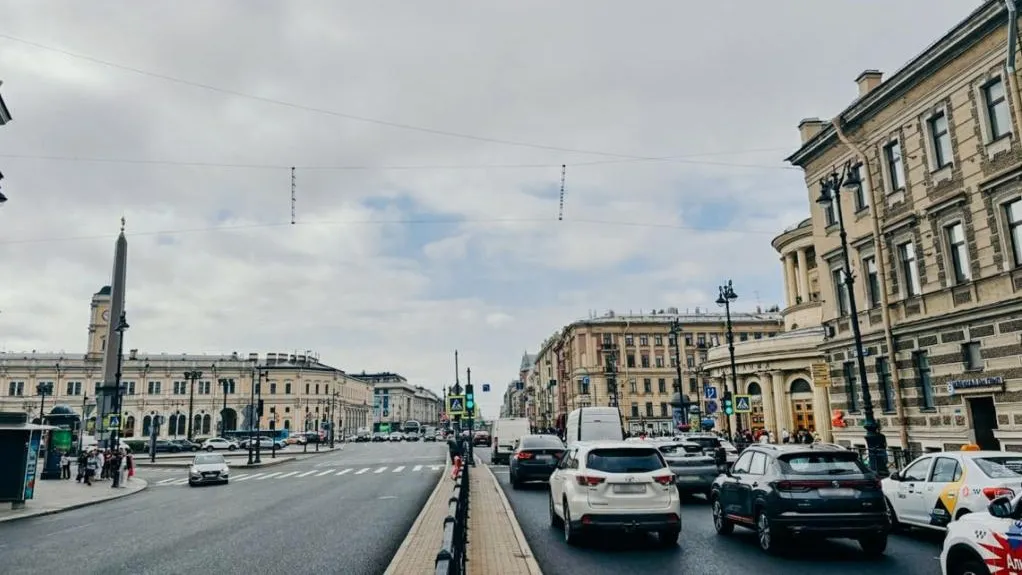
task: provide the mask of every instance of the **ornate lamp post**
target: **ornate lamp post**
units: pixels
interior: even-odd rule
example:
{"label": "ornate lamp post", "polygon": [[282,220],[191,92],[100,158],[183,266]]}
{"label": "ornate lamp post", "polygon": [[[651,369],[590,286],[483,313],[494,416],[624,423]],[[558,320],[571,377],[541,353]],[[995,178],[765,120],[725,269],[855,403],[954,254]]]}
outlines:
{"label": "ornate lamp post", "polygon": [[[728,346],[733,394],[738,395],[738,385],[734,346],[734,339],[733,326],[730,311],[730,304],[739,298],[733,289],[732,281],[728,280],[726,284],[719,287],[719,296],[715,303],[724,308],[726,316],[726,337]],[[740,414],[735,413],[735,434],[738,435],[742,433],[742,426]],[[730,417],[726,419],[730,432]]]}

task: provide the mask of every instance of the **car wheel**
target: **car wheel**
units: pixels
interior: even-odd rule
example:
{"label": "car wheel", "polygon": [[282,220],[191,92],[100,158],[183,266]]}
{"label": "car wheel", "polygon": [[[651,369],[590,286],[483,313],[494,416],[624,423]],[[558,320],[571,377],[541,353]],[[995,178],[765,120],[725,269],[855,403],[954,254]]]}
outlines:
{"label": "car wheel", "polygon": [[669,547],[676,546],[680,537],[681,531],[680,529],[669,529],[665,530],[661,530],[657,533],[659,541],[662,546]]}
{"label": "car wheel", "polygon": [[757,541],[761,550],[770,553],[775,553],[782,548],[783,536],[779,529],[775,528],[767,515],[765,510],[761,509],[757,512],[756,523]]}
{"label": "car wheel", "polygon": [[989,569],[982,560],[974,559],[968,559],[948,566],[947,575],[990,575]]}
{"label": "car wheel", "polygon": [[723,510],[722,504],[720,503],[719,499],[712,499],[712,511],[713,521],[716,532],[720,535],[730,535],[734,530],[734,523],[727,518]]}
{"label": "car wheel", "polygon": [[885,500],[889,514],[891,525],[892,531],[907,529],[905,525],[900,523],[893,505],[889,499],[885,497]]}
{"label": "car wheel", "polygon": [[561,518],[557,515],[555,511],[553,498],[552,493],[548,499],[549,507],[550,526],[556,528],[560,528],[563,524]]}
{"label": "car wheel", "polygon": [[562,503],[563,507],[563,523],[564,539],[567,544],[574,546],[579,544],[581,539],[581,534],[577,532],[575,528],[573,528],[569,507],[566,500]]}
{"label": "car wheel", "polygon": [[214,447],[211,445],[209,446],[207,446],[206,449],[207,452],[211,452],[214,451]]}
{"label": "car wheel", "polygon": [[865,554],[870,557],[878,557],[884,554],[886,550],[888,542],[888,538],[886,534],[881,535],[872,535],[863,537],[859,539],[859,544]]}
{"label": "car wheel", "polygon": [[227,449],[230,451],[233,451],[237,448],[233,445],[229,445]]}

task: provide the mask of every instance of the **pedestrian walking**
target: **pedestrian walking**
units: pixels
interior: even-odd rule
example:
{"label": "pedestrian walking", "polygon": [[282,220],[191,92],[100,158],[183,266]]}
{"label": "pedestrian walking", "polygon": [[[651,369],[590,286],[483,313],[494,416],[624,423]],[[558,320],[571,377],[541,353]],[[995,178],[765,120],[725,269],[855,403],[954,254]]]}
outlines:
{"label": "pedestrian walking", "polygon": [[100,468],[102,459],[101,455],[94,451],[88,458],[84,480],[86,485],[91,486],[92,484],[91,480],[92,480]]}
{"label": "pedestrian walking", "polygon": [[72,459],[66,451],[61,454],[60,466],[61,464],[61,479],[70,479],[71,475],[71,467]]}
{"label": "pedestrian walking", "polygon": [[456,435],[452,435],[448,437],[448,442],[449,454],[452,465],[456,456],[462,456],[462,451],[460,443]]}

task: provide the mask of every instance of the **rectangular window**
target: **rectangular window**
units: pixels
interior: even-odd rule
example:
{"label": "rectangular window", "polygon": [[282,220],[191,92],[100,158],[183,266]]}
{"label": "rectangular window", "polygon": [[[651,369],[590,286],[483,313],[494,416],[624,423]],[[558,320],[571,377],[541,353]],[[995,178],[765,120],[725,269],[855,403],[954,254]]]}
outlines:
{"label": "rectangular window", "polygon": [[640,345],[644,346],[648,346],[649,343],[647,335],[640,335]]}
{"label": "rectangular window", "polygon": [[77,396],[82,394],[82,381],[67,381],[67,387],[66,391],[68,396]]}
{"label": "rectangular window", "polygon": [[980,342],[967,342],[962,345],[963,362],[965,370],[979,370],[983,369],[983,359],[981,353]]}
{"label": "rectangular window", "polygon": [[1022,198],[1011,201],[1004,205],[1008,235],[1014,260],[1014,267],[1022,267]]}
{"label": "rectangular window", "polygon": [[689,377],[689,392],[693,394],[699,394],[699,390],[697,378],[693,377]]}
{"label": "rectangular window", "polygon": [[648,417],[653,417],[654,415],[653,407],[653,403],[648,401],[645,405],[645,410],[647,418]]}
{"label": "rectangular window", "polygon": [[660,403],[660,416],[663,417],[667,417],[668,415],[668,405],[665,403]]}
{"label": "rectangular window", "polygon": [[686,363],[687,367],[692,368],[696,367],[695,366],[695,357],[692,355],[687,355],[686,359]]}
{"label": "rectangular window", "polygon": [[634,345],[634,336],[630,334],[626,334],[625,337],[625,342],[626,346],[630,346]]}
{"label": "rectangular window", "polygon": [[663,368],[665,365],[664,358],[662,355],[659,355],[655,356],[655,367],[659,368]]}
{"label": "rectangular window", "polygon": [[25,383],[22,381],[9,381],[8,394],[10,396],[23,396]]}
{"label": "rectangular window", "polygon": [[132,381],[124,381],[122,383],[124,390],[125,395],[135,395],[136,391],[136,382]]}
{"label": "rectangular window", "polygon": [[641,367],[644,368],[649,368],[650,366],[650,360],[648,355],[642,354],[640,360],[641,358]]}
{"label": "rectangular window", "polygon": [[927,351],[917,351],[913,353],[913,362],[917,378],[921,393],[922,405],[921,407],[930,409],[934,408],[934,393],[931,378],[931,370]]}
{"label": "rectangular window", "polygon": [[887,359],[883,357],[877,357],[875,361],[875,366],[878,379],[878,385],[882,393],[883,407],[883,411],[887,412],[891,412],[895,410],[895,401],[890,369]]}
{"label": "rectangular window", "polygon": [[868,174],[862,165],[858,165],[854,170],[861,184],[854,188],[855,204],[856,211],[860,211],[865,209],[869,206],[870,200],[870,190]]}
{"label": "rectangular window", "polygon": [[945,112],[942,111],[930,118],[928,122],[934,157],[934,168],[940,169],[952,164],[953,158],[952,147],[947,117]]}
{"label": "rectangular window", "polygon": [[631,406],[631,417],[636,418],[640,417],[639,416],[639,408],[637,403],[632,403]]}
{"label": "rectangular window", "polygon": [[848,410],[851,412],[856,412],[859,410],[858,397],[856,387],[856,377],[855,373],[856,367],[856,362],[845,362],[843,365],[843,372],[845,383],[845,391],[848,401]]}
{"label": "rectangular window", "polygon": [[277,392],[277,383],[275,382],[270,382],[270,387],[269,392],[270,390],[270,395],[275,395]]}
{"label": "rectangular window", "polygon": [[148,394],[153,395],[157,395],[161,394],[161,386],[162,386],[160,381],[148,381],[147,384],[147,388]]}
{"label": "rectangular window", "polygon": [[997,79],[985,86],[983,90],[990,130],[990,137],[991,141],[996,140],[1012,132],[1010,117],[1004,84],[1002,79]]}
{"label": "rectangular window", "polygon": [[652,393],[652,380],[649,378],[645,378],[643,381],[643,387],[644,393]]}
{"label": "rectangular window", "polygon": [[890,187],[888,194],[905,189],[905,175],[901,148],[900,142],[896,141],[887,145],[884,149],[885,159],[887,164]]}
{"label": "rectangular window", "polygon": [[630,353],[626,355],[626,363],[627,367],[632,368],[636,367],[635,355]]}
{"label": "rectangular window", "polygon": [[659,393],[666,393],[666,379],[664,378],[659,378],[658,381],[658,389]]}
{"label": "rectangular window", "polygon": [[878,307],[881,303],[881,293],[875,256],[869,256],[863,259],[863,263],[865,287],[867,297],[870,307]]}
{"label": "rectangular window", "polygon": [[663,344],[663,336],[659,334],[658,334],[654,336],[654,342],[656,346],[662,346]]}
{"label": "rectangular window", "polygon": [[840,316],[844,316],[850,313],[850,304],[848,295],[847,286],[844,280],[844,272],[840,269],[832,270],[832,277],[834,284],[837,307],[837,311]]}
{"label": "rectangular window", "polygon": [[920,279],[917,259],[913,242],[906,242],[898,246],[899,257],[901,265],[903,289],[905,297],[912,297],[920,295],[921,291]]}
{"label": "rectangular window", "polygon": [[966,240],[962,223],[959,222],[946,227],[945,232],[948,245],[951,266],[956,285],[971,281],[971,272],[969,268],[969,264]]}
{"label": "rectangular window", "polygon": [[839,217],[837,205],[837,201],[832,197],[830,202],[823,206],[826,226],[829,226],[837,224]]}
{"label": "rectangular window", "polygon": [[632,394],[637,393],[637,383],[635,379],[630,379],[629,382],[629,389]]}

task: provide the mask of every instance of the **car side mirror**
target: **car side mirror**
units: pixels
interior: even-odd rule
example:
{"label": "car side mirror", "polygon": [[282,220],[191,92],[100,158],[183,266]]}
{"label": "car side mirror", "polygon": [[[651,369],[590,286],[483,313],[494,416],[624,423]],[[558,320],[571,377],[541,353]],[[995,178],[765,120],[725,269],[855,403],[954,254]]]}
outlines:
{"label": "car side mirror", "polygon": [[894,481],[901,481],[901,475],[896,471],[889,475],[889,478]]}
{"label": "car side mirror", "polygon": [[991,516],[1001,518],[1011,518],[1013,514],[1013,507],[1011,501],[1008,497],[997,497],[988,505],[988,511]]}

